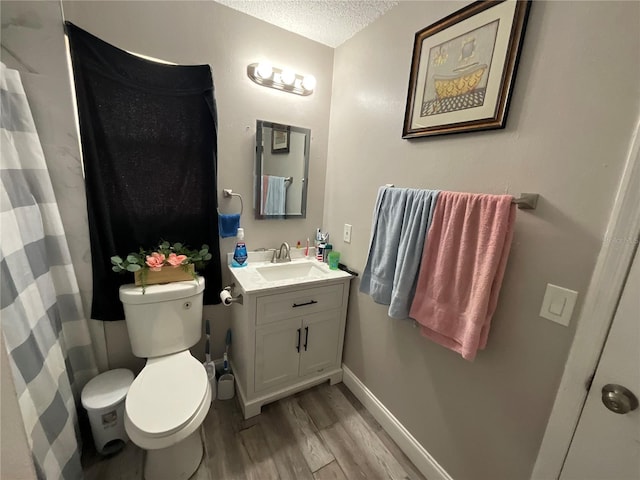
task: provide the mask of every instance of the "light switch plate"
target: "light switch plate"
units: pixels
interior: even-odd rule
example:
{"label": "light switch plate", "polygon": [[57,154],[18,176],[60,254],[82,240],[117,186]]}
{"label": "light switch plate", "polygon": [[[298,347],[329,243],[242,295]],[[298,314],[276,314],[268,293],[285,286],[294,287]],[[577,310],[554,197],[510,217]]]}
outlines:
{"label": "light switch plate", "polygon": [[345,243],[351,243],[352,225],[348,224],[344,224],[343,239]]}
{"label": "light switch plate", "polygon": [[547,284],[545,294],[540,312],[540,316],[565,326],[569,325],[575,305],[577,300],[578,292],[560,287],[552,284]]}

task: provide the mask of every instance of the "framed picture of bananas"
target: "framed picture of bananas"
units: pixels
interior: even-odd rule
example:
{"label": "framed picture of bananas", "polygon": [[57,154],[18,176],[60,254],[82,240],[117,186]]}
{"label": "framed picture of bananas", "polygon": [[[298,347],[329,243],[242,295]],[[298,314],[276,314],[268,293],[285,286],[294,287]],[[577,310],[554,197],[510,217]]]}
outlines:
{"label": "framed picture of bananas", "polygon": [[531,2],[518,0],[478,1],[417,32],[415,37],[403,133],[404,139],[463,132],[503,128],[506,124],[507,113]]}

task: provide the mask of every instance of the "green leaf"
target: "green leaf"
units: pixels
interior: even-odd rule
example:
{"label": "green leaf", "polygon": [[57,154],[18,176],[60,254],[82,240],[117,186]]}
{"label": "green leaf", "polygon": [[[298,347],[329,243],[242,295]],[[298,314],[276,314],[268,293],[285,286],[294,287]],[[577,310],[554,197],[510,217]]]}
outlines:
{"label": "green leaf", "polygon": [[208,246],[210,245],[204,244],[203,244],[201,248],[202,249],[206,249],[208,251],[210,247]]}
{"label": "green leaf", "polygon": [[121,264],[123,260],[122,259],[121,257],[116,255],[117,256],[112,256],[110,260],[111,260],[112,263],[118,265],[116,264]]}
{"label": "green leaf", "polygon": [[183,245],[180,243],[175,243],[173,247],[175,251],[176,250],[179,250],[183,248]]}
{"label": "green leaf", "polygon": [[114,265],[112,268],[113,271],[118,273],[121,272],[122,272],[122,268],[118,267],[120,266]]}
{"label": "green leaf", "polygon": [[160,247],[164,249],[166,249],[170,248],[170,246],[169,242],[165,241],[161,243]]}
{"label": "green leaf", "polygon": [[207,249],[203,249],[199,251],[199,255],[201,256],[205,256],[208,252],[208,250]]}
{"label": "green leaf", "polygon": [[126,261],[130,263],[131,264],[137,264],[138,262],[138,257],[132,254],[131,254],[127,256]]}
{"label": "green leaf", "polygon": [[135,272],[141,269],[142,268],[140,265],[134,264],[130,264],[125,268],[130,272]]}
{"label": "green leaf", "polygon": [[212,256],[210,253],[208,253],[202,258],[206,261],[211,260]]}

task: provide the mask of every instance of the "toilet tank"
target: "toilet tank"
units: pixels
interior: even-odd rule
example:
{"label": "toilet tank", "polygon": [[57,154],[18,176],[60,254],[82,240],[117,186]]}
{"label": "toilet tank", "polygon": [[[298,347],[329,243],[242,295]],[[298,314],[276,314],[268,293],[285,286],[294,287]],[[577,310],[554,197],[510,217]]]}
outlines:
{"label": "toilet tank", "polygon": [[144,294],[141,287],[132,284],[120,286],[119,296],[124,308],[126,324],[133,353],[136,357],[147,358],[162,356],[186,350],[198,342],[202,333],[202,310],[205,279],[197,276],[197,280],[147,286]]}

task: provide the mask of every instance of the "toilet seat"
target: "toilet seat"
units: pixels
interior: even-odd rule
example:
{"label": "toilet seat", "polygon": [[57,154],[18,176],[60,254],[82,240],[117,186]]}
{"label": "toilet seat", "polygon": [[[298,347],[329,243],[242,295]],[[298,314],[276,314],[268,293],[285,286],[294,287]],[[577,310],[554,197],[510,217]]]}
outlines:
{"label": "toilet seat", "polygon": [[205,368],[188,350],[179,353],[150,359],[131,385],[125,401],[125,427],[131,438],[143,448],[163,448],[189,434],[199,426],[208,410],[211,396],[210,388]]}

